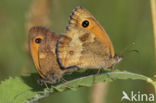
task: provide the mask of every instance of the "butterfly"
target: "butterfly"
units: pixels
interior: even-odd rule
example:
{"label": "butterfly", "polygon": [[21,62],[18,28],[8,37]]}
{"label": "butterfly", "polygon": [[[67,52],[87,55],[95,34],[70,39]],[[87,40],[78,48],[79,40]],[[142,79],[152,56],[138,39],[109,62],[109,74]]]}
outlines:
{"label": "butterfly", "polygon": [[73,11],[70,17],[69,24],[67,27],[66,31],[63,34],[59,39],[57,45],[57,56],[59,64],[63,69],[72,69],[72,67],[82,68],[93,69],[105,69],[111,67],[112,67],[117,63],[118,63],[123,59],[119,56],[115,55],[113,45],[108,35],[104,29],[100,24],[90,12],[84,8],[80,7],[76,7]]}
{"label": "butterfly", "polygon": [[51,32],[51,31],[43,27],[39,26],[34,26],[36,27],[32,27],[29,32],[29,45],[30,51],[35,67],[39,74],[41,78],[38,82],[41,84],[47,84],[45,83],[53,84],[59,82],[62,78],[62,77],[65,73],[72,72],[73,72],[78,69],[77,68],[70,70],[65,70],[61,69],[57,60],[56,53],[56,47],[57,41],[61,36],[55,33],[56,32]]}

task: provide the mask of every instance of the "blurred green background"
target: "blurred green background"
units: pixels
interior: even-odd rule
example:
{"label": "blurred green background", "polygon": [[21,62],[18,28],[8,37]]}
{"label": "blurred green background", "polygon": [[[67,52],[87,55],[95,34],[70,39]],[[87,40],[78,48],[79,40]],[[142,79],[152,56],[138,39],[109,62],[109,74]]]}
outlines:
{"label": "blurred green background", "polygon": [[[117,54],[123,51],[127,46],[133,42],[136,44],[128,48],[133,51],[135,49],[139,51],[139,53],[124,53],[124,58],[122,62],[115,67],[120,70],[124,71],[124,70],[136,73],[145,75],[151,77],[156,73],[156,67],[154,59],[154,40],[153,36],[151,15],[150,6],[150,0],[52,0],[52,15],[51,19],[52,21],[50,29],[58,33],[62,33],[65,29],[68,23],[69,16],[71,12],[75,7],[80,5],[84,7],[90,11],[97,19],[102,25],[105,29],[109,35],[114,45],[115,50]],[[25,51],[26,29],[26,14],[30,8],[32,0],[1,0],[0,3],[0,65],[0,81],[4,80],[11,76],[17,76],[24,75],[26,71],[26,73],[36,72],[28,55]],[[137,93],[138,90],[142,93],[153,93],[154,91],[153,87],[147,83],[140,81],[136,81],[128,80],[124,81],[116,80],[110,83],[109,83],[107,96],[106,99],[107,103],[121,103],[122,92],[123,90],[127,92],[134,91]],[[40,100],[40,103],[89,103],[91,88],[82,87],[76,91],[68,91],[61,93],[56,93],[52,95],[47,98]],[[123,103],[128,103],[128,101],[123,101]]]}

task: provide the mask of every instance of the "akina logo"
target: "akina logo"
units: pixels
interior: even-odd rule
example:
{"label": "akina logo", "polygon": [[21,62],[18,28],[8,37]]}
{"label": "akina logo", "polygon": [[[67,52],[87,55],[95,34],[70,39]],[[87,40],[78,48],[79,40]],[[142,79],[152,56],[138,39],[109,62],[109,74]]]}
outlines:
{"label": "akina logo", "polygon": [[155,95],[151,93],[152,94],[147,94],[139,92],[141,91],[136,92],[132,91],[129,93],[124,92],[126,91],[122,91],[122,95],[123,95],[121,99],[121,101],[146,101],[153,102],[155,99]]}

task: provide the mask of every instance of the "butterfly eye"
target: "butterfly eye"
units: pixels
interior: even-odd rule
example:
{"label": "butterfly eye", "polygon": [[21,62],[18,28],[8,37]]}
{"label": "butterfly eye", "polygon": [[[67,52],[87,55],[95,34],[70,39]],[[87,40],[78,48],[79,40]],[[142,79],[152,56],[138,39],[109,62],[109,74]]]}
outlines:
{"label": "butterfly eye", "polygon": [[42,38],[37,38],[36,40],[35,38],[35,42],[39,44],[39,42],[40,44],[42,40],[40,39]]}
{"label": "butterfly eye", "polygon": [[82,26],[85,28],[89,26],[89,22],[90,21],[86,20],[82,22]]}

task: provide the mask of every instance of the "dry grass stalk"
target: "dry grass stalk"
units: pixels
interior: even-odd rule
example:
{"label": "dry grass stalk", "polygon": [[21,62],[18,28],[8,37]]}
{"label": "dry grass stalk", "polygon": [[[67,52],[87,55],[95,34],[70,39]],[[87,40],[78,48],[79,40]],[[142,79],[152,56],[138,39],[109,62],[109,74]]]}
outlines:
{"label": "dry grass stalk", "polygon": [[52,0],[33,0],[33,1],[29,10],[26,15],[26,26],[25,24],[26,28],[26,38],[25,49],[28,53],[28,42],[27,44],[28,40],[28,32],[31,27],[36,26],[41,26],[50,27],[51,25],[50,14],[51,8],[52,2],[51,4]]}
{"label": "dry grass stalk", "polygon": [[107,91],[107,87],[108,83],[104,82],[106,83],[98,83],[93,86],[91,96],[91,103],[104,103],[107,101],[104,101],[106,96]]}
{"label": "dry grass stalk", "polygon": [[156,61],[156,0],[152,0],[150,1],[151,3],[151,8],[152,20],[153,26],[154,40],[154,46],[155,52],[154,50],[155,56],[155,63]]}
{"label": "dry grass stalk", "polygon": [[[31,54],[29,53],[28,42],[28,33],[29,29],[33,26],[41,26],[50,27],[51,25],[50,14],[52,2],[52,0],[32,0],[32,2],[29,10],[26,14],[26,21],[25,25],[26,35],[26,39],[24,47],[26,48],[24,48],[27,54]],[[30,58],[29,57],[26,61],[26,64],[22,72],[22,74],[24,74],[28,72],[29,75],[29,72],[28,67],[29,69],[31,65],[32,66],[30,62]]]}
{"label": "dry grass stalk", "polygon": [[30,10],[27,15],[27,25],[26,25],[29,30],[32,26],[39,25],[49,27],[51,24],[50,17],[51,3],[52,5],[51,1],[53,0],[34,0],[31,6]]}

